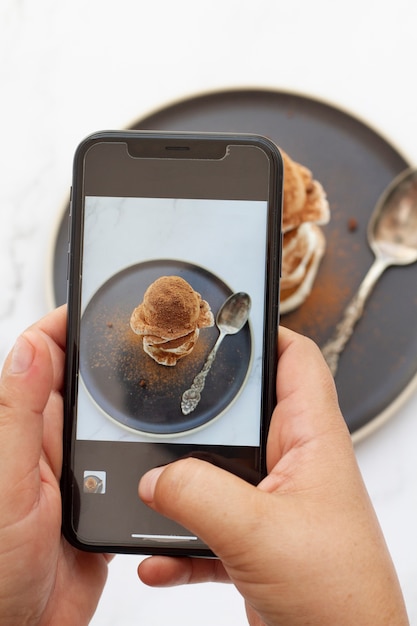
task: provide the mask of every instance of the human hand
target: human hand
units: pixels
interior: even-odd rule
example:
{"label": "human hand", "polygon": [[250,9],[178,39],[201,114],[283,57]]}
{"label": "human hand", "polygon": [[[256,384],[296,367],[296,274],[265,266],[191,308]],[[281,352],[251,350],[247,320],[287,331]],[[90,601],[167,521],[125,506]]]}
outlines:
{"label": "human hand", "polygon": [[363,624],[406,625],[408,621],[395,571],[357,465],[349,434],[339,408],[333,379],[317,347],[308,339],[281,327],[279,339],[279,360],[277,380],[278,403],[271,424],[267,446],[268,475],[256,488],[206,462],[191,457],[147,473],[140,482],[139,495],[150,507],[180,523],[206,542],[220,559],[213,560],[152,556],[140,564],[138,572],[142,581],[154,587],[208,581],[232,581],[245,599],[248,618],[252,626],[348,625]]}
{"label": "human hand", "polygon": [[71,547],[61,536],[61,500],[59,484],[62,460],[63,402],[61,392],[63,381],[66,317],[66,307],[61,307],[24,332],[5,362],[0,381],[0,620],[1,626],[40,625],[80,626],[89,622],[94,612],[107,576],[107,559],[105,555],[82,553]]}

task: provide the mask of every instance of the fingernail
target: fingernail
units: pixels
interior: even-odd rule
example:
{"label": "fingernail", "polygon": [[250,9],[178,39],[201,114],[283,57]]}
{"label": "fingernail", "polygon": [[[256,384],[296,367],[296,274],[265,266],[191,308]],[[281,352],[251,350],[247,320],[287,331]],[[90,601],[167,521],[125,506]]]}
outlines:
{"label": "fingernail", "polygon": [[17,340],[13,349],[9,372],[12,374],[21,374],[27,371],[30,367],[33,361],[35,352],[32,345],[24,336],[20,336]]}
{"label": "fingernail", "polygon": [[139,494],[141,498],[144,502],[152,502],[154,498],[154,494],[157,482],[160,476],[166,467],[164,466],[153,469],[149,471],[141,478],[139,488]]}

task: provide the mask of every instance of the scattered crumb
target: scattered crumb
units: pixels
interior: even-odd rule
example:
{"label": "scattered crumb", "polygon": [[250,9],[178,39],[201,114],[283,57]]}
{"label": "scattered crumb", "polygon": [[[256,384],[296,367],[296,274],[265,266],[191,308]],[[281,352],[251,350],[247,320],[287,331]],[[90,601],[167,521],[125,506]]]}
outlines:
{"label": "scattered crumb", "polygon": [[356,218],[352,217],[348,219],[348,230],[351,232],[355,232],[358,228],[358,222]]}

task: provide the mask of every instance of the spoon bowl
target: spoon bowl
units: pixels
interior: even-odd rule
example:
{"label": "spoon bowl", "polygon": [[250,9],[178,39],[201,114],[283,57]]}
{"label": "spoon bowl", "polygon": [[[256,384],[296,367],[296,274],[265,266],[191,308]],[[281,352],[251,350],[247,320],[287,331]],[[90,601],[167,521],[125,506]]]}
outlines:
{"label": "spoon bowl", "polygon": [[374,262],[359,287],[356,293],[346,308],[333,336],[323,347],[322,351],[332,373],[336,374],[340,355],[351,336],[356,323],[362,315],[366,301],[379,278],[388,267],[394,265],[407,265],[417,261],[417,169],[408,169],[396,177],[381,196],[377,203],[369,221],[367,235],[369,244],[375,256]]}
{"label": "spoon bowl", "polygon": [[251,305],[251,300],[249,294],[242,292],[233,294],[223,303],[218,312],[216,318],[216,324],[220,331],[220,333],[227,334],[235,334],[241,330],[248,318]]}
{"label": "spoon bowl", "polygon": [[407,170],[394,180],[379,200],[371,217],[368,228],[368,241],[376,257],[381,257],[391,264],[403,265],[412,263],[417,260],[417,170]]}

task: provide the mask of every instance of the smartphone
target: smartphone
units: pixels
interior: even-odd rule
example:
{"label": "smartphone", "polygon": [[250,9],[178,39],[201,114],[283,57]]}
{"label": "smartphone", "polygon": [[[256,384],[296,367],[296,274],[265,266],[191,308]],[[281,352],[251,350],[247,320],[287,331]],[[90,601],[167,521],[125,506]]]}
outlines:
{"label": "smartphone", "polygon": [[138,482],[146,470],[192,455],[218,465],[255,484],[265,475],[265,445],[269,422],[275,403],[275,387],[281,246],[282,162],[278,148],[269,140],[259,136],[128,131],[95,133],[80,143],[74,158],[68,258],[68,321],[64,412],[63,531],[70,543],[83,550],[109,552],[211,556],[210,548],[185,528],[147,508],[138,498]]}

